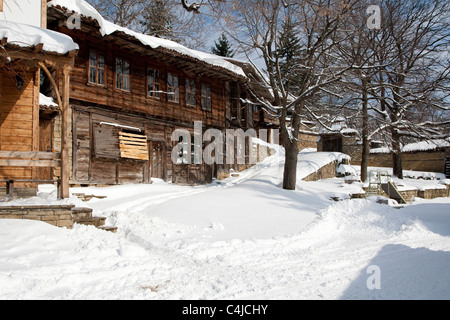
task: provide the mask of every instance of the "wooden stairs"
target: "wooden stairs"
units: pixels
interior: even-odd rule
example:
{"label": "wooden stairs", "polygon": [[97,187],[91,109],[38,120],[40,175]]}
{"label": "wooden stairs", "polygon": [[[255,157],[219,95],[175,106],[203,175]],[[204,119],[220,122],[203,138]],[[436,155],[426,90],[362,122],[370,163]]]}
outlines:
{"label": "wooden stairs", "polygon": [[387,197],[396,200],[400,204],[406,204],[405,200],[393,182],[391,181],[390,176],[387,171],[377,170],[379,171],[371,171],[369,174],[369,184],[365,191],[367,196],[378,195],[387,195]]}
{"label": "wooden stairs", "polygon": [[73,222],[76,223],[86,225],[92,225],[98,228],[106,231],[115,232],[117,231],[117,227],[105,226],[106,217],[96,217],[92,216],[92,211],[94,211],[90,208],[82,207],[73,207],[72,212]]}

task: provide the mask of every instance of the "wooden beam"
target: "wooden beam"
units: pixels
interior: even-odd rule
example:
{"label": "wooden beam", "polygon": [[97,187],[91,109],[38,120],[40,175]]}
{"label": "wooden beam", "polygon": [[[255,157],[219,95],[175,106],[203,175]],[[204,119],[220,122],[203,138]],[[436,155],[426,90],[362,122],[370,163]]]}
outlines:
{"label": "wooden beam", "polygon": [[[14,49],[7,48],[5,52],[5,50],[0,50],[0,57],[8,57],[12,59],[23,59],[28,60],[41,61],[50,66],[57,68],[62,68],[66,66],[74,66],[74,60],[72,55],[71,57],[65,56],[56,56],[58,55],[53,56],[46,52],[35,52],[31,50],[26,51],[26,48],[18,47]],[[11,45],[8,43],[8,47]],[[3,38],[2,41],[5,39],[7,38]]]}
{"label": "wooden beam", "polygon": [[61,106],[61,177],[60,196],[62,199],[69,198],[69,178],[70,174],[69,143],[70,145],[69,136],[69,108],[70,76],[71,68],[66,67],[63,70],[62,103]]}
{"label": "wooden beam", "polygon": [[57,160],[61,157],[60,153],[47,152],[35,151],[0,151],[0,158],[11,158],[28,159]]}
{"label": "wooden beam", "polygon": [[34,52],[38,53],[42,51],[43,49],[44,44],[42,43],[40,43],[34,46]]}
{"label": "wooden beam", "polygon": [[60,161],[58,160],[27,160],[7,159],[0,159],[0,166],[11,167],[59,167],[60,165]]}
{"label": "wooden beam", "polygon": [[41,0],[41,28],[46,29],[47,27],[47,0]]}
{"label": "wooden beam", "polygon": [[39,67],[43,69],[47,76],[55,92],[56,97],[57,99],[57,103],[60,107],[62,110],[62,102],[58,87],[52,75],[45,64],[44,63],[39,61],[38,63],[37,63]]}
{"label": "wooden beam", "polygon": [[70,174],[69,143],[70,145],[69,136],[69,109],[70,75],[71,69],[67,67],[63,69],[62,103],[60,107],[61,107],[61,174],[60,197],[63,198],[69,198],[69,178]]}
{"label": "wooden beam", "polygon": [[[39,117],[40,112],[39,97],[40,93],[39,89],[40,85],[40,69],[37,69],[34,75],[33,93],[33,97],[32,120],[33,118],[32,125],[32,151],[39,151],[40,135],[40,128],[39,123],[40,115]],[[37,178],[38,173],[37,169],[32,169],[32,177]]]}

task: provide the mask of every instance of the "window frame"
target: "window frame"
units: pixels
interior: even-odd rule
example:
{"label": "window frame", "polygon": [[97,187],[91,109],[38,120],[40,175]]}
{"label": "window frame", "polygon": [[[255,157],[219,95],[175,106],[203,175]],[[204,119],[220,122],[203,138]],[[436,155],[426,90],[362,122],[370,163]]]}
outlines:
{"label": "window frame", "polygon": [[[210,85],[206,83],[202,83],[201,92],[201,106],[202,110],[208,111],[211,112],[212,110],[212,104],[211,91],[211,87]],[[206,105],[205,107],[205,103],[206,101]]]}
{"label": "window frame", "polygon": [[[94,85],[104,87],[106,87],[106,64],[105,55],[95,50],[90,50],[89,52],[88,67],[88,84],[90,85]],[[91,82],[91,69],[95,67],[95,82]],[[91,58],[92,54],[96,54],[96,64],[95,66],[91,64]],[[103,83],[99,83],[99,78],[100,70],[104,71],[103,72]],[[103,68],[99,68],[99,57],[103,57]]]}
{"label": "window frame", "polygon": [[[147,87],[146,93],[146,97],[160,100],[161,98],[161,73],[159,69],[151,67],[147,67],[147,82],[146,89]],[[150,69],[153,73],[152,78],[153,79],[152,86],[152,90],[150,91],[149,89],[150,81]],[[157,72],[157,81],[155,81],[155,75]]]}
{"label": "window frame", "polygon": [[[118,57],[116,57],[115,60],[115,89],[125,92],[131,92],[131,65],[129,61],[129,60]],[[122,71],[120,74],[121,79],[122,87],[118,87],[119,82],[118,81],[119,77],[118,68],[118,61],[122,62]],[[123,71],[125,63],[128,64],[128,74],[124,74]],[[125,88],[125,79],[128,79],[128,88]]]}
{"label": "window frame", "polygon": [[[167,101],[172,103],[176,103],[179,104],[180,102],[180,93],[179,82],[179,78],[178,74],[170,73],[171,72],[167,73]],[[176,86],[170,85],[170,80],[172,77],[172,84],[176,84]],[[177,80],[174,82],[175,78]],[[173,97],[175,98],[170,98]]]}
{"label": "window frame", "polygon": [[195,79],[190,78],[186,78],[185,80],[186,100],[186,106],[192,107],[196,107],[196,83]]}

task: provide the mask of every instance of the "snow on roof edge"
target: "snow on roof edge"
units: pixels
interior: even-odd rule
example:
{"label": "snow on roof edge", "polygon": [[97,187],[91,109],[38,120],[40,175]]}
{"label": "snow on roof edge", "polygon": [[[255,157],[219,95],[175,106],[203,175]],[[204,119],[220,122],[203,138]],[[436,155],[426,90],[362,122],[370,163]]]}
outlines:
{"label": "snow on roof edge", "polygon": [[80,14],[83,16],[92,18],[98,22],[102,36],[113,34],[115,32],[122,32],[135,38],[140,41],[143,45],[149,46],[154,49],[161,47],[204,62],[213,66],[223,68],[245,78],[247,77],[242,68],[232,63],[227,61],[222,57],[192,49],[186,47],[173,41],[154,37],[149,35],[145,35],[117,25],[104,19],[96,9],[84,0],[50,0],[47,5],[49,7],[55,7],[59,6]]}
{"label": "snow on roof edge", "polygon": [[74,42],[72,38],[64,34],[54,31],[37,27],[35,26],[10,21],[0,20],[0,39],[7,39],[8,43],[17,46],[25,48],[32,47],[42,44],[43,45],[42,50],[47,53],[66,54],[71,51],[79,49],[79,45]]}
{"label": "snow on roof edge", "polygon": [[[437,139],[435,140],[431,140],[421,141],[404,145],[402,148],[402,152],[414,152],[427,151],[431,151],[442,148],[450,148],[450,143],[449,139]],[[391,153],[390,149],[387,147],[382,147],[378,148],[374,148],[370,150],[370,154],[381,153]]]}

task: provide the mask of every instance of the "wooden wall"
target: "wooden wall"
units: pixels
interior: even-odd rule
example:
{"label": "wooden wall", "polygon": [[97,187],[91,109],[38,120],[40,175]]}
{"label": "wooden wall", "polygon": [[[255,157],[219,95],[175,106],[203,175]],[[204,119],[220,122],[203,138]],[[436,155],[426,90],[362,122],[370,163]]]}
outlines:
{"label": "wooden wall", "polygon": [[[111,38],[102,38],[77,30],[64,29],[58,30],[70,35],[80,47],[70,79],[70,97],[73,141],[71,153],[72,157],[71,184],[105,184],[146,183],[151,181],[151,177],[164,179],[176,183],[200,183],[210,181],[214,175],[213,168],[206,165],[174,165],[171,160],[171,152],[176,143],[171,141],[171,133],[178,128],[188,129],[193,132],[194,121],[202,121],[204,128],[225,129],[226,108],[229,103],[226,93],[226,82],[205,74],[191,67],[189,71],[169,63],[159,60],[159,56],[148,51],[144,54],[136,52],[134,48],[116,44]],[[103,126],[100,133],[99,122],[115,123],[124,126],[139,127],[148,139],[149,161],[145,161],[108,156],[108,149],[117,150],[117,135],[121,129]],[[161,93],[159,99],[147,96],[147,71],[149,67],[160,71],[160,91],[167,92],[167,73],[178,75],[179,85],[179,103],[169,102],[167,93]],[[91,50],[105,57],[105,85],[90,84],[88,79],[89,57]],[[130,92],[116,89],[115,82],[115,58],[123,58],[131,63]],[[185,78],[196,80],[196,106],[190,106],[186,104]],[[203,110],[201,106],[201,83],[209,85],[211,89],[211,111]],[[99,147],[105,149],[104,155],[98,152]],[[99,146],[99,134],[103,143]]]}
{"label": "wooden wall", "polygon": [[[177,183],[192,184],[206,182],[206,165],[176,165],[172,163],[171,152],[176,143],[171,141],[172,132],[176,129],[186,129],[193,133],[193,128],[185,127],[178,127],[172,124],[148,119],[135,115],[126,114],[93,107],[88,108],[72,105],[73,163],[71,184],[104,184],[149,183],[152,177],[163,179]],[[118,138],[121,126],[128,126],[141,129],[148,141],[149,161],[121,158],[119,154]],[[116,127],[100,123],[118,124]]]}
{"label": "wooden wall", "polygon": [[[37,72],[30,71],[26,72],[19,72],[24,81],[23,88],[20,92],[17,87],[14,73],[10,72],[5,72],[3,68],[0,75],[0,151],[37,151],[39,147],[39,89],[37,85],[39,78]],[[19,179],[29,179],[33,177],[33,170],[29,167],[0,167],[0,179],[10,178]]]}
{"label": "wooden wall", "polygon": [[[71,89],[70,93],[71,101],[75,100],[118,109],[125,112],[151,115],[152,117],[192,124],[196,121],[203,121],[204,125],[223,128],[225,124],[225,111],[226,107],[225,88],[225,82],[196,74],[195,70],[190,72],[174,67],[170,64],[157,60],[157,56],[145,55],[134,52],[100,38],[91,37],[79,31],[73,30],[61,30],[69,35],[81,46],[75,61],[75,67],[71,75]],[[167,94],[162,93],[160,99],[146,97],[147,73],[148,66],[160,70],[161,91],[167,92],[167,72],[179,76],[180,103],[173,103],[167,100]],[[106,82],[104,86],[90,84],[88,80],[89,55],[91,50],[103,55],[106,63]],[[131,88],[129,92],[115,88],[115,58],[127,59],[131,65]],[[185,78],[190,78],[196,80],[196,107],[186,105],[185,90]],[[212,111],[201,110],[201,83],[209,84],[211,88]]]}

